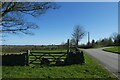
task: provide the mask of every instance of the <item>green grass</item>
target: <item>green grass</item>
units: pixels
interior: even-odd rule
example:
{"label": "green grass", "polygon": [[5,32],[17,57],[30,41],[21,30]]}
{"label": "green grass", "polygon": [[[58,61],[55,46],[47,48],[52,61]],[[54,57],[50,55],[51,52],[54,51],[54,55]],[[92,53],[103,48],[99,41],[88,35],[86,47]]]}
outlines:
{"label": "green grass", "polygon": [[114,46],[114,47],[102,49],[105,51],[116,53],[120,53],[120,46]]}
{"label": "green grass", "polygon": [[26,52],[28,50],[38,50],[42,51],[43,49],[43,51],[47,50],[51,51],[55,50],[59,50],[59,51],[64,49],[65,51],[67,48],[67,46],[59,45],[46,45],[48,46],[44,45],[22,45],[24,46],[20,45],[21,46],[17,45],[4,45],[0,46],[2,47],[2,53],[8,54],[6,53],[12,53],[16,54],[17,53]]}
{"label": "green grass", "polygon": [[[55,50],[31,50],[31,52],[66,52],[68,51],[64,49],[65,50],[61,49],[57,49]],[[25,53],[25,51],[23,52],[14,52],[10,51],[12,52],[1,52],[0,54],[16,54]],[[26,52],[27,52],[27,51],[26,50]],[[36,53],[36,54],[37,54],[38,53]]]}
{"label": "green grass", "polygon": [[103,66],[89,56],[85,53],[84,56],[85,54],[85,59],[86,63],[82,65],[77,65],[61,66],[42,66],[38,65],[34,66],[36,65],[28,66],[3,66],[2,69],[3,73],[2,74],[3,78],[116,78],[104,68],[103,67]]}

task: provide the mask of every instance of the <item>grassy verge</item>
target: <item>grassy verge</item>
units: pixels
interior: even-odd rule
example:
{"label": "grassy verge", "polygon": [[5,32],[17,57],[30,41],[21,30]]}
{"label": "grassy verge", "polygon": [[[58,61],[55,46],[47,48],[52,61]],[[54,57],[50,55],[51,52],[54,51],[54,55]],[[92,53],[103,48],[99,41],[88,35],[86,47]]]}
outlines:
{"label": "grassy verge", "polygon": [[42,66],[38,65],[30,66],[8,66],[10,67],[6,66],[3,66],[2,69],[3,72],[2,75],[3,78],[115,78],[114,76],[105,69],[96,61],[89,56],[85,53],[84,56],[85,54],[85,59],[86,63],[82,65],[77,65],[61,66]]}
{"label": "grassy verge", "polygon": [[120,53],[120,46],[114,46],[114,47],[102,49],[105,51],[111,52],[114,53]]}

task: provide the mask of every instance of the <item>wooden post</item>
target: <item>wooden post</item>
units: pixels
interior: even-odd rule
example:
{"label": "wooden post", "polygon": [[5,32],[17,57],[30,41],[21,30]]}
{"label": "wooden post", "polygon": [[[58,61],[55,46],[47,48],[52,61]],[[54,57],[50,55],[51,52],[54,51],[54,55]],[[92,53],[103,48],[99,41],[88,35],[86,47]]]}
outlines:
{"label": "wooden post", "polygon": [[68,38],[67,45],[67,53],[69,53],[70,49],[69,39]]}
{"label": "wooden post", "polygon": [[29,63],[29,58],[30,50],[27,50],[26,57],[26,64],[28,67]]}
{"label": "wooden post", "polygon": [[27,50],[27,53],[30,54],[30,50]]}
{"label": "wooden post", "polygon": [[88,31],[88,45],[90,45],[90,33]]}

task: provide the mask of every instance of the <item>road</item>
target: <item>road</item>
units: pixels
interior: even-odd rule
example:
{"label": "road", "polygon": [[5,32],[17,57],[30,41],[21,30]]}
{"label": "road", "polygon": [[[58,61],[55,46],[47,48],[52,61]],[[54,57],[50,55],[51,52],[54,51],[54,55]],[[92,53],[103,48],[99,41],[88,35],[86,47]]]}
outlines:
{"label": "road", "polygon": [[[117,67],[120,67],[120,66],[119,62],[120,64],[120,55],[114,53],[108,52],[101,50],[104,48],[99,48],[95,49],[82,49],[94,58],[103,64],[105,67],[106,68],[114,74],[119,78],[120,78],[120,68]],[[119,60],[118,61],[118,59],[119,59]],[[118,65],[118,64],[119,64],[119,65]]]}

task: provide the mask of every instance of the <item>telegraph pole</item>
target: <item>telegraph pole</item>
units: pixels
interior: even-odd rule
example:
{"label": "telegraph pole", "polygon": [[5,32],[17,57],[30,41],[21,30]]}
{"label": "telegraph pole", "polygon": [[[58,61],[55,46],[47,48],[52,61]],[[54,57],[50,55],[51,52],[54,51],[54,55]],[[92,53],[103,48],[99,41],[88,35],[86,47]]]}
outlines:
{"label": "telegraph pole", "polygon": [[88,31],[88,46],[90,43],[90,33]]}

